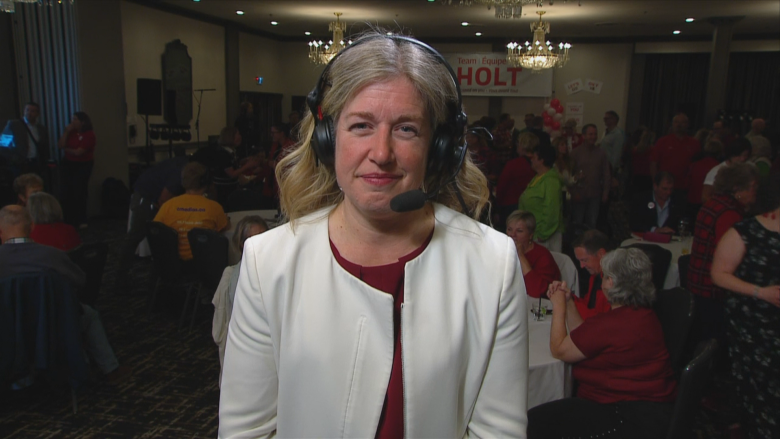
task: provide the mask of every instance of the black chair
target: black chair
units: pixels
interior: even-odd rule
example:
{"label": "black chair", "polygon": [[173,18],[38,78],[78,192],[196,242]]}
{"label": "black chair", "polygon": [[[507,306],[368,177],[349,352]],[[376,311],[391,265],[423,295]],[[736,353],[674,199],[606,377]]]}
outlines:
{"label": "black chair", "polygon": [[79,301],[94,308],[101,287],[103,274],[108,252],[108,245],[104,243],[92,243],[82,245],[68,252],[70,259],[83,270],[86,275],[86,281],[84,286],[78,293]]}
{"label": "black chair", "polygon": [[700,407],[700,402],[711,372],[714,354],[718,347],[715,338],[708,341],[702,342],[697,348],[697,352],[694,358],[684,369],[678,383],[678,394],[675,403],[667,439],[686,439],[691,437],[691,429],[693,421]]}
{"label": "black chair", "polygon": [[153,309],[157,291],[161,285],[171,285],[175,286],[184,284],[186,289],[186,300],[180,317],[179,328],[183,325],[185,315],[194,289],[194,285],[197,280],[194,275],[193,264],[182,261],[179,255],[178,246],[178,232],[162,223],[154,221],[147,224],[147,239],[151,252],[155,275],[155,283],[151,291],[149,309]]}
{"label": "black chair", "polygon": [[654,244],[637,243],[628,246],[627,248],[637,248],[643,251],[648,257],[652,263],[652,278],[656,290],[660,290],[664,288],[665,279],[671,262],[672,256],[671,252],[664,248]]}
{"label": "black chair", "polygon": [[233,192],[228,196],[226,204],[226,212],[233,212],[259,210],[265,209],[266,207],[262,193],[257,190],[249,188],[242,188]]}
{"label": "black chair", "polygon": [[76,391],[89,379],[89,367],[86,362],[81,342],[80,317],[81,307],[67,280],[55,272],[33,272],[0,278],[0,393],[7,391],[12,383],[23,378],[44,376],[50,385],[68,384],[71,391],[73,414],[77,412]]}
{"label": "black chair", "polygon": [[657,290],[654,308],[662,327],[665,341],[673,369],[678,373],[687,359],[684,355],[694,316],[694,303],[693,294],[682,288],[678,287],[670,290]]}
{"label": "black chair", "polygon": [[209,291],[215,291],[221,279],[224,270],[228,265],[229,240],[221,234],[215,231],[206,229],[196,228],[188,231],[188,238],[193,255],[195,268],[200,282],[195,298],[190,326],[192,328],[196,316],[198,305],[198,299],[203,288]]}
{"label": "black chair", "polygon": [[678,258],[678,267],[680,282],[681,287],[687,288],[687,280],[688,266],[690,261],[691,255],[689,254],[687,255],[683,255]]}

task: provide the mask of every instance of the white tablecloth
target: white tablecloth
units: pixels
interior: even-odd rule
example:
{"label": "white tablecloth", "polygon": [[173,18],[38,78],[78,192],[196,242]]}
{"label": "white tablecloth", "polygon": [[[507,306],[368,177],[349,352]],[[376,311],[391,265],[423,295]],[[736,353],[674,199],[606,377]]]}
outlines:
{"label": "white tablecloth", "polygon": [[621,243],[621,247],[625,247],[636,243],[651,244],[658,245],[668,250],[672,253],[672,258],[664,283],[664,289],[670,289],[680,286],[678,260],[685,249],[685,254],[690,253],[693,237],[688,237],[683,240],[679,240],[679,238],[675,237],[668,243],[661,243],[645,241],[640,238],[629,238]]}
{"label": "white tablecloth", "polygon": [[571,396],[571,377],[570,366],[563,362],[552,357],[549,346],[552,315],[546,316],[545,321],[538,322],[534,320],[529,310],[528,328],[529,332],[529,365],[528,388],[528,409],[552,401]]}

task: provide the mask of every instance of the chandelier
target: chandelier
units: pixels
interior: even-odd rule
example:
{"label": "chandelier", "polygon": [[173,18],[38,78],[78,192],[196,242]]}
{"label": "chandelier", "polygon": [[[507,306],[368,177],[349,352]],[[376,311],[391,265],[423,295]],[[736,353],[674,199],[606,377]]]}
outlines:
{"label": "chandelier", "polygon": [[512,42],[507,45],[507,59],[508,63],[516,67],[521,67],[532,70],[534,73],[538,73],[542,70],[557,67],[559,68],[565,66],[569,59],[569,50],[572,46],[568,43],[559,43],[557,52],[550,42],[545,40],[545,34],[550,33],[550,23],[541,21],[545,11],[537,11],[539,18],[539,22],[530,24],[533,32],[533,43],[526,41],[524,46],[516,42]]}
{"label": "chandelier", "polygon": [[[495,18],[504,19],[520,19],[522,16],[522,6],[534,4],[538,7],[543,7],[544,0],[440,0],[445,5],[463,6],[482,5],[486,5],[488,9],[495,9]],[[547,0],[552,7],[555,0]],[[581,6],[582,0],[578,0],[579,5]],[[563,3],[567,3],[568,0],[563,0]]]}
{"label": "chandelier", "polygon": [[345,42],[343,36],[346,29],[346,23],[340,22],[339,17],[343,14],[337,12],[333,14],[337,17],[337,21],[329,23],[329,30],[333,32],[333,38],[326,44],[321,40],[315,40],[308,43],[309,47],[309,57],[310,61],[316,64],[325,65],[329,63],[338,53],[352,43],[352,41]]}

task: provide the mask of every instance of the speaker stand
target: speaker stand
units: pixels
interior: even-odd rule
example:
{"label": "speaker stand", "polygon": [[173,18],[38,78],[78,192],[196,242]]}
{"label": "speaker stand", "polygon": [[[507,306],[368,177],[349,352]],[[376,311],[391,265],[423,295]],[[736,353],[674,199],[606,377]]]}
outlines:
{"label": "speaker stand", "polygon": [[199,122],[201,111],[203,92],[208,91],[216,91],[216,89],[197,89],[192,92],[200,92],[200,97],[195,99],[198,105],[198,110],[195,123],[196,135],[197,142],[196,143],[197,148],[200,148],[199,126]]}

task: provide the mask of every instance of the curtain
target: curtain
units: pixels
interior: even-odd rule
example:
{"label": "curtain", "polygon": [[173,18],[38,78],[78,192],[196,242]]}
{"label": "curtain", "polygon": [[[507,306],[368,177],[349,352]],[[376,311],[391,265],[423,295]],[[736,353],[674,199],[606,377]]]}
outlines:
{"label": "curtain", "polygon": [[74,112],[80,109],[80,96],[76,26],[73,6],[68,1],[60,4],[48,6],[37,4],[17,3],[13,21],[14,42],[19,91],[20,107],[31,100],[41,106],[40,120],[49,130],[51,157],[55,158],[60,156],[55,152],[57,140],[63,129],[69,122]]}
{"label": "curtain", "polygon": [[731,53],[727,83],[726,110],[734,112],[746,112],[755,117],[765,118],[770,126],[776,127],[780,126],[780,52],[746,52],[742,53]]}
{"label": "curtain", "polygon": [[270,130],[272,125],[276,123],[285,122],[282,118],[282,105],[283,95],[275,93],[247,92],[240,92],[240,102],[249,102],[253,104],[254,113],[259,119],[259,143],[267,152],[270,148],[271,140]]}
{"label": "curtain", "polygon": [[646,60],[639,118],[640,123],[654,131],[658,137],[665,135],[671,126],[671,120],[676,113],[683,112],[688,115],[691,129],[695,130],[703,124],[710,54],[696,54],[648,54]]}

